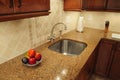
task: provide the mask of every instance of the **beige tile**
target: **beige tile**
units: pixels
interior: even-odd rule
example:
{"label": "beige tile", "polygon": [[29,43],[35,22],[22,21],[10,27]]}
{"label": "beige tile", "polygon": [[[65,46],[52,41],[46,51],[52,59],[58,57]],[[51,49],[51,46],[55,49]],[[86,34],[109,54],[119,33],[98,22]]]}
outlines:
{"label": "beige tile", "polygon": [[119,24],[120,18],[120,13],[112,12],[97,12],[93,11],[95,12],[89,11],[84,11],[83,13],[82,11],[82,16],[84,16],[85,20],[85,26],[88,27],[100,29],[104,29],[105,25],[105,21],[107,20],[111,21],[110,22],[109,30],[114,31],[120,32],[120,26],[119,28],[120,22]]}

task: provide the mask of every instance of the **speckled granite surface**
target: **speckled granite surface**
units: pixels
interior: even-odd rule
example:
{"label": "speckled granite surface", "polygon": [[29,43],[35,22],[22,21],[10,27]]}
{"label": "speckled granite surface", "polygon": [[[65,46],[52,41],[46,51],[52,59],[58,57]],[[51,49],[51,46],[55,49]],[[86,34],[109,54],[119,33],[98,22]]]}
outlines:
{"label": "speckled granite surface", "polygon": [[63,38],[72,39],[72,40],[81,41],[87,43],[88,46],[86,48],[80,55],[76,56],[66,56],[50,50],[49,51],[48,47],[51,43],[49,42],[40,46],[35,49],[36,51],[41,53],[42,55],[42,64],[41,62],[38,66],[32,67],[28,67],[24,65],[21,62],[21,58],[25,55],[21,55],[12,59],[7,62],[4,63],[0,65],[0,80],[74,80],[77,75],[87,60],[90,55],[93,51],[100,40],[103,37],[111,38],[111,33],[107,33],[109,34],[106,36],[104,35],[104,31],[95,29],[85,28],[85,29],[83,33],[75,32],[77,31],[72,31],[63,35]]}

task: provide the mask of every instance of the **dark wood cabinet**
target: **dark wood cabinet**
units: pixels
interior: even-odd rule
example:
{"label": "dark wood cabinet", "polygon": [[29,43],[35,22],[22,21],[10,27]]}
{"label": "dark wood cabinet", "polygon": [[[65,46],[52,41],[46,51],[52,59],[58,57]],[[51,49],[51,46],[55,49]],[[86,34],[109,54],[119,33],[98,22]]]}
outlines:
{"label": "dark wood cabinet", "polygon": [[105,10],[106,5],[106,1],[108,0],[83,0],[82,4],[83,4],[82,8],[86,10]]}
{"label": "dark wood cabinet", "polygon": [[14,6],[14,11],[15,13],[19,13],[32,12],[46,11],[50,10],[50,6],[49,8],[50,4],[49,5],[50,1],[48,0],[34,0],[36,1],[32,0],[28,1],[29,0],[14,0],[15,8]]}
{"label": "dark wood cabinet", "polygon": [[92,74],[97,74],[97,75],[109,78],[113,80],[120,80],[120,42],[115,40],[110,39],[102,38],[92,54],[90,56],[83,67],[80,71],[80,72],[76,78],[75,80],[89,80]]}
{"label": "dark wood cabinet", "polygon": [[120,80],[120,43],[119,43],[114,53],[114,56],[113,61],[111,66],[110,73],[109,77],[113,79],[114,80]]}
{"label": "dark wood cabinet", "polygon": [[64,0],[64,10],[67,11],[79,11],[83,10],[94,11],[120,11],[120,0]]}
{"label": "dark wood cabinet", "polygon": [[12,0],[0,0],[0,14],[9,14],[13,13],[13,8],[11,8],[11,3],[10,5],[11,1]]}
{"label": "dark wood cabinet", "polygon": [[116,44],[116,42],[111,40],[106,39],[102,39],[100,42],[99,48],[98,51],[98,55],[96,65],[95,73],[102,76],[106,76],[104,77],[108,76],[110,67],[110,65],[112,61],[111,62],[112,58],[113,54],[112,54]]}
{"label": "dark wood cabinet", "polygon": [[120,0],[108,0],[107,9],[110,10],[119,10],[120,12]]}
{"label": "dark wood cabinet", "polygon": [[89,79],[92,75],[94,72],[94,71],[96,60],[97,56],[96,58],[97,54],[96,53],[98,48],[97,46],[96,48],[92,54],[90,56],[83,67],[75,80],[89,80]]}
{"label": "dark wood cabinet", "polygon": [[47,15],[51,12],[49,12],[50,8],[50,0],[39,0],[33,1],[35,0],[28,0],[30,1],[26,0],[0,0],[0,21],[4,21],[13,20],[25,18],[40,16]]}
{"label": "dark wood cabinet", "polygon": [[82,9],[85,10],[98,11],[120,11],[120,0],[83,0],[82,5]]}
{"label": "dark wood cabinet", "polygon": [[82,0],[64,0],[64,10],[67,11],[81,11],[82,7]]}

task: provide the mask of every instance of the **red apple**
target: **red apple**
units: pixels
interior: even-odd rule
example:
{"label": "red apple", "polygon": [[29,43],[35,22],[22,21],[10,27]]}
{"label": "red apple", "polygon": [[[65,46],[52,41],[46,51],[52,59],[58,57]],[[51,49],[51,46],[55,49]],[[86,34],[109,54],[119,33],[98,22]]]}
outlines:
{"label": "red apple", "polygon": [[29,58],[29,64],[35,64],[36,63],[36,59],[34,58]]}
{"label": "red apple", "polygon": [[32,49],[31,48],[28,52],[28,55],[30,58],[35,57],[36,51]]}
{"label": "red apple", "polygon": [[36,53],[35,58],[37,61],[40,61],[42,56],[41,55],[40,53]]}

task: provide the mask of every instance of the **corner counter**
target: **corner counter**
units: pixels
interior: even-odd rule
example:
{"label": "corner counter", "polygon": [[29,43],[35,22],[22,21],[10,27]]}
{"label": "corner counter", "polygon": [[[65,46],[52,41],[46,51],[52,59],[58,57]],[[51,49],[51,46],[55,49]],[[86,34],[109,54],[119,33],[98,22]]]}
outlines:
{"label": "corner counter", "polygon": [[[111,38],[111,32],[108,33],[108,35],[105,35],[103,30],[92,29],[90,28],[85,28],[83,33],[76,32],[75,30],[71,31],[67,33],[62,36],[63,38],[70,39],[87,43],[87,47],[85,49],[80,55],[76,56],[66,56],[50,50],[48,48],[49,44],[50,46],[51,44],[52,43],[48,42],[34,49],[36,50],[36,51],[41,53],[42,55],[42,64],[41,62],[38,66],[32,67],[28,67],[22,64],[21,60],[24,55],[25,54],[23,54],[12,59],[0,65],[0,80],[75,80],[76,77],[80,71],[83,66],[86,62],[90,55],[92,53],[99,42],[101,38],[105,37],[107,38]],[[58,39],[54,40],[57,41],[57,40]]]}

